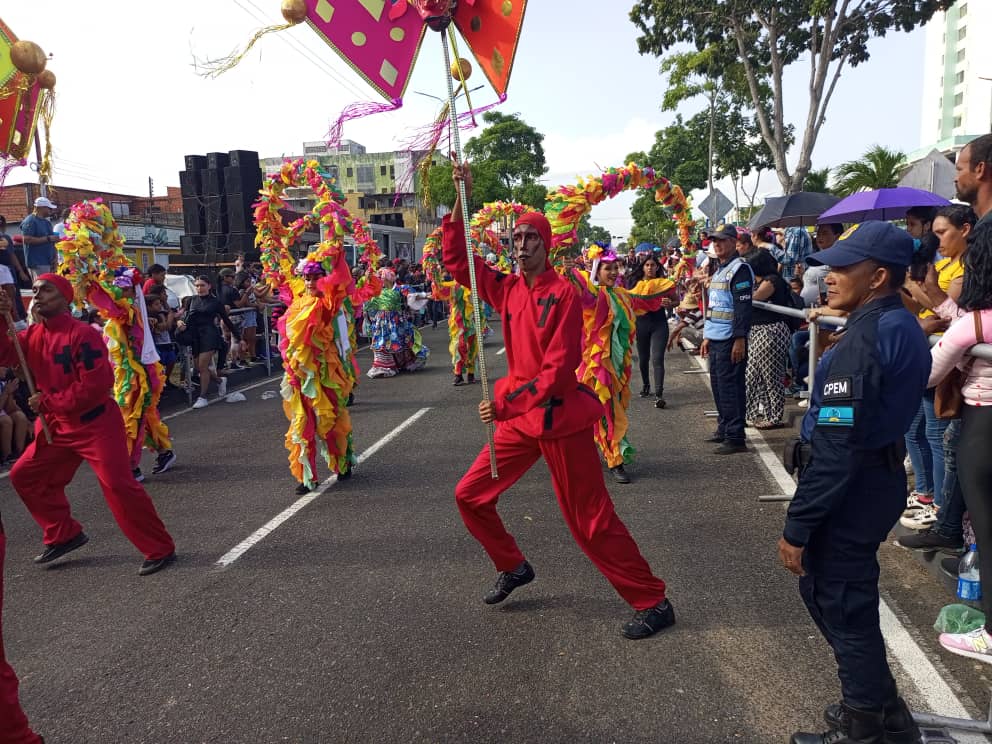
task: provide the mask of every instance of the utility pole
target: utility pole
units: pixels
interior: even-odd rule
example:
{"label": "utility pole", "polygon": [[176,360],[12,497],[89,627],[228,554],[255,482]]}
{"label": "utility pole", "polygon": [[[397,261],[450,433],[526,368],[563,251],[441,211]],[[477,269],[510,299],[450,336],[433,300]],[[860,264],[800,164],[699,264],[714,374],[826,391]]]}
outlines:
{"label": "utility pole", "polygon": [[153,224],[152,210],[153,208],[154,192],[153,177],[148,177],[149,201],[148,206],[146,210],[146,214],[148,218],[148,223]]}

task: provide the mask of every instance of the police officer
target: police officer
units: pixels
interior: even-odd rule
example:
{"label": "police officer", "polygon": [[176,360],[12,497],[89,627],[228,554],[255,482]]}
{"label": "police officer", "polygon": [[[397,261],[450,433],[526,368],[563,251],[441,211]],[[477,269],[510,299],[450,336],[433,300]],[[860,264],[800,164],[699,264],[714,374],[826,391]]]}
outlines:
{"label": "police officer", "polygon": [[919,405],[929,375],[930,357],[927,339],[898,296],[914,249],[910,235],[886,222],[866,222],[849,228],[834,246],[810,257],[807,263],[831,267],[826,279],[828,307],[848,313],[846,329],[836,347],[825,353],[817,369],[811,403],[803,421],[799,480],[778,548],[782,564],[800,577],[799,589],[810,614],[835,653],[843,697],[841,704],[828,707],[824,715],[832,730],[824,734],[796,733],[791,744],[887,744],[920,742],[920,734],[890,672],[880,629],[877,550],[905,506],[904,435]]}
{"label": "police officer", "polygon": [[745,388],[745,376],[747,353],[747,339],[751,324],[751,298],[754,281],[753,270],[736,252],[737,230],[735,226],[720,224],[710,236],[716,257],[717,267],[710,280],[703,342],[700,348],[700,355],[709,360],[710,382],[718,414],[717,431],[705,441],[721,444],[716,454],[731,454],[746,451],[744,430],[746,397]]}

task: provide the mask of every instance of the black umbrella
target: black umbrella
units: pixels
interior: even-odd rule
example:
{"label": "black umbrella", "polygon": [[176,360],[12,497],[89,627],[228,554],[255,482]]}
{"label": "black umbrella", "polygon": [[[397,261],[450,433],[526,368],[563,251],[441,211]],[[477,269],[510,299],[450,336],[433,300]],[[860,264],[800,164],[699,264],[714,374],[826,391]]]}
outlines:
{"label": "black umbrella", "polygon": [[840,198],[830,194],[815,192],[800,192],[779,197],[769,198],[761,209],[748,223],[750,230],[768,226],[775,227],[805,226],[816,225],[818,216],[839,202]]}

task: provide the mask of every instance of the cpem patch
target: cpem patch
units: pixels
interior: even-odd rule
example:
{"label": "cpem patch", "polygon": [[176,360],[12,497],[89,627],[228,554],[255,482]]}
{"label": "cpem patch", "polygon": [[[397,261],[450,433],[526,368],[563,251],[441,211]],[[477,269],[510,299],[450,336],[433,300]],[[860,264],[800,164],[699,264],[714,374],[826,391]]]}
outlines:
{"label": "cpem patch", "polygon": [[854,390],[853,377],[834,377],[827,380],[823,387],[822,394],[823,401],[842,399],[852,399],[854,396]]}
{"label": "cpem patch", "polygon": [[819,411],[817,419],[817,425],[822,426],[853,427],[854,423],[854,407],[822,407]]}

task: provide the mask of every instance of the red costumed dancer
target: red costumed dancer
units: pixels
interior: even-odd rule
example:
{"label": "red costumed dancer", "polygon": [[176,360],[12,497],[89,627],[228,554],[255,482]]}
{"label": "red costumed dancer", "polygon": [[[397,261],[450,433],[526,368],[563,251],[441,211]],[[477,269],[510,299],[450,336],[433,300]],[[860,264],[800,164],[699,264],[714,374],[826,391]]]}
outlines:
{"label": "red costumed dancer", "polygon": [[[45,552],[35,558],[35,563],[48,563],[85,544],[89,540],[72,514],[64,490],[85,458],[100,482],[105,498],[121,530],[146,558],[138,574],[153,574],[175,559],[174,542],[162,523],[149,496],[133,476],[121,412],[110,396],[114,378],[106,347],[99,332],[83,322],[74,319],[68,309],[74,293],[68,280],[53,273],[39,276],[33,287],[35,308],[43,321],[18,334],[29,367],[35,378],[37,392],[28,400],[32,408],[46,418],[53,442],[46,441],[39,418],[35,438],[10,472],[11,483],[37,523],[44,529]],[[14,366],[19,363],[13,344],[4,332],[0,341],[0,364]],[[0,315],[11,310],[11,301],[5,293],[0,293]]]}
{"label": "red costumed dancer", "polygon": [[[665,582],[655,577],[616,511],[606,488],[593,435],[593,425],[603,414],[603,407],[595,393],[577,381],[575,371],[581,361],[582,311],[574,289],[547,262],[552,230],[547,219],[537,212],[520,216],[512,233],[520,274],[510,276],[490,269],[481,258],[474,257],[479,295],[498,311],[502,320],[509,374],[496,383],[493,402],[479,403],[482,422],[496,421],[495,452],[500,479],[491,479],[488,450],[484,449],[456,487],[456,500],[467,529],[483,545],[499,572],[495,586],[483,599],[488,604],[500,603],[516,588],[530,582],[535,574],[495,509],[499,498],[543,455],[549,467],[560,508],[576,541],[616,590],[637,612],[621,631],[630,639],[645,638],[674,623],[674,611],[665,596]],[[452,213],[442,223],[444,263],[456,280],[467,286],[470,282],[461,206],[457,200]],[[464,175],[467,195],[472,182],[468,167],[454,164],[455,189]]]}
{"label": "red costumed dancer", "polygon": [[1,519],[0,522],[0,744],[41,744],[43,740],[31,730],[27,719],[20,705],[18,695],[18,680],[13,669],[7,661],[4,653],[2,629],[3,585],[3,570],[6,540]]}

